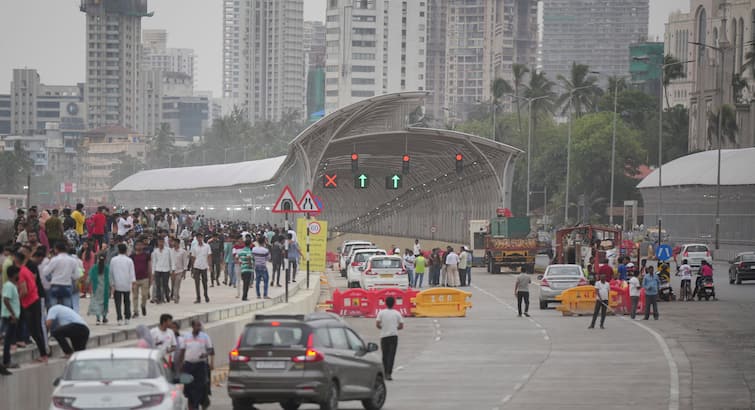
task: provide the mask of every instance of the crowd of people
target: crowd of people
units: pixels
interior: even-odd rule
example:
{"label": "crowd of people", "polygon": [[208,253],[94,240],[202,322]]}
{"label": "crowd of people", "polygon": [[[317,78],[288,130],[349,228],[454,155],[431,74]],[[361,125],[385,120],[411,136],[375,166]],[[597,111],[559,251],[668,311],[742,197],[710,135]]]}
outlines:
{"label": "crowd of people", "polygon": [[471,277],[473,254],[465,246],[461,246],[459,253],[451,246],[447,246],[445,250],[438,248],[434,248],[430,251],[423,251],[417,238],[412,249],[405,249],[403,253],[399,247],[391,246],[390,254],[402,256],[404,263],[404,268],[407,272],[410,286],[419,289],[423,287],[425,274],[428,273],[428,286],[465,287],[471,286]]}
{"label": "crowd of people", "polygon": [[[2,317],[3,361],[0,373],[5,374],[19,365],[11,362],[11,350],[28,345],[32,338],[39,351],[38,361],[45,362],[48,357],[48,334],[56,339],[66,355],[85,348],[90,333],[78,304],[82,298],[90,298],[86,315],[95,317],[96,325],[109,324],[110,300],[114,303],[117,325],[126,325],[132,320],[146,315],[148,304],[179,303],[182,282],[189,275],[193,281],[197,304],[211,301],[208,288],[226,286],[236,289],[236,297],[249,301],[249,289],[254,282],[257,299],[269,298],[269,286],[281,286],[281,279],[294,283],[301,253],[294,231],[267,224],[253,224],[237,221],[219,221],[188,210],[154,209],[117,210],[102,205],[89,214],[82,203],[74,208],[40,210],[36,207],[18,211],[13,225],[16,233],[13,241],[2,245],[2,302],[0,310]],[[272,262],[272,276],[268,273],[267,263]]]}

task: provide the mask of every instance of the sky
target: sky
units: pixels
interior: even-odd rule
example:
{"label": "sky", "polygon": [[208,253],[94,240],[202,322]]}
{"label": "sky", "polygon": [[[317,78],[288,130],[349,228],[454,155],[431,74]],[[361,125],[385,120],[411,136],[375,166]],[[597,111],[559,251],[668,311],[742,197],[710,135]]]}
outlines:
{"label": "sky", "polygon": [[[36,68],[39,72],[42,82],[49,85],[70,85],[85,81],[85,37],[84,14],[79,11],[79,0],[0,0],[0,38],[4,39],[0,46],[0,93],[8,93],[13,68]],[[211,90],[215,96],[220,96],[222,76],[222,0],[149,0],[149,8],[155,13],[154,17],[142,19],[143,28],[168,30],[168,47],[193,48],[198,58],[196,90]],[[662,38],[664,23],[669,13],[676,10],[689,10],[689,0],[650,0],[650,27],[649,39]],[[325,0],[304,0],[305,19],[325,21]],[[19,42],[12,39],[24,39]]]}

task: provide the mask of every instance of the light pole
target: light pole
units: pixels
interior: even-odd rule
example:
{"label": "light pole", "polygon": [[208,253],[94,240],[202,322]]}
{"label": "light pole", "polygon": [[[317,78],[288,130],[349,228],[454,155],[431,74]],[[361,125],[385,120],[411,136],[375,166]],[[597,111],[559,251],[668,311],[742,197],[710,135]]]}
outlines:
{"label": "light pole", "polygon": [[568,103],[569,111],[568,125],[567,146],[567,164],[566,175],[565,198],[565,211],[564,224],[568,224],[569,206],[569,196],[570,174],[571,145],[572,133],[572,102],[574,93],[580,90],[595,87],[594,85],[588,85],[586,86],[578,87],[569,91],[569,99]]}
{"label": "light pole", "polygon": [[717,158],[717,172],[716,195],[715,224],[714,238],[716,251],[720,248],[720,208],[721,186],[721,162],[722,140],[724,92],[723,88],[724,84],[723,78],[725,73],[724,66],[726,49],[730,46],[726,34],[726,13],[722,19],[722,37],[719,41],[719,46],[717,47],[697,42],[689,42],[691,44],[712,49],[718,52],[720,59],[719,65],[718,86],[719,107],[718,116],[717,145],[718,143]]}

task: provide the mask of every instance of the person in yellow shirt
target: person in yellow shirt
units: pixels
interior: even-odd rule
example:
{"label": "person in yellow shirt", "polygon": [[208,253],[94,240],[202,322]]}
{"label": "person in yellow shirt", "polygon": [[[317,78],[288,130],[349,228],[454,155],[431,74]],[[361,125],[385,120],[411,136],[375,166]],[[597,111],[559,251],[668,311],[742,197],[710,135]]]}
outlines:
{"label": "person in yellow shirt", "polygon": [[81,237],[84,233],[85,216],[84,215],[84,205],[80,203],[76,204],[76,209],[71,216],[75,220],[76,224],[75,230],[77,234]]}

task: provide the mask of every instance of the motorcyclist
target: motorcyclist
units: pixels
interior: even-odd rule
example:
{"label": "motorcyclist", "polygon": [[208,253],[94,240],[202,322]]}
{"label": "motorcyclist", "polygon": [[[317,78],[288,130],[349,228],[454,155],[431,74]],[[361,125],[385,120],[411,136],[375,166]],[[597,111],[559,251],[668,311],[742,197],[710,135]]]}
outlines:
{"label": "motorcyclist", "polygon": [[[697,294],[701,287],[704,281],[708,281],[713,282],[713,269],[711,265],[705,260],[701,260],[701,267],[697,278],[695,288],[692,297],[694,298]],[[715,299],[715,292],[713,296]]]}
{"label": "motorcyclist", "polygon": [[662,299],[665,300],[674,300],[675,298],[673,293],[673,289],[670,283],[670,267],[668,263],[662,263],[658,268],[657,274],[662,288],[666,288],[667,286],[669,292],[668,299]]}

